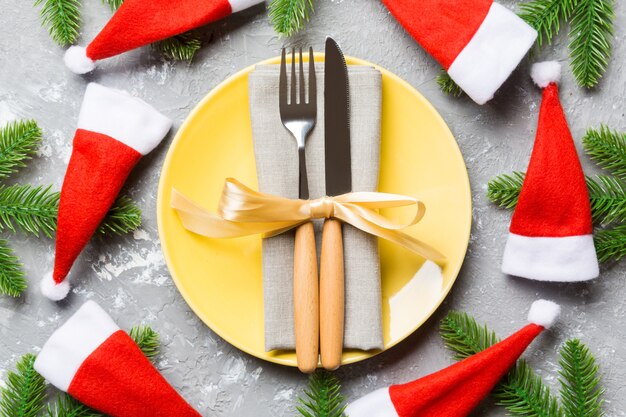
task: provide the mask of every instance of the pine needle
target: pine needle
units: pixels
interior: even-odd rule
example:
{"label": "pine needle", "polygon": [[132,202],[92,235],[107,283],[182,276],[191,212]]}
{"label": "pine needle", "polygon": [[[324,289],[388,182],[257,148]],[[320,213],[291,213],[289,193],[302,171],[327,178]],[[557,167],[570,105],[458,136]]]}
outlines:
{"label": "pine needle", "polygon": [[346,407],[344,399],[340,392],[341,388],[339,380],[331,373],[323,371],[318,371],[310,376],[308,386],[304,391],[304,396],[297,399],[299,404],[296,408],[300,415],[304,417],[340,417],[344,416],[344,411]]}
{"label": "pine needle", "polygon": [[100,225],[96,233],[97,235],[104,236],[121,235],[129,233],[137,229],[141,226],[141,211],[137,204],[131,199],[125,196],[120,196],[115,202]]}
{"label": "pine needle", "polygon": [[271,0],[269,7],[269,19],[275,30],[280,35],[289,37],[301,30],[309,20],[312,12],[314,11],[313,0]]}
{"label": "pine needle", "polygon": [[601,417],[605,414],[602,410],[604,390],[600,386],[599,368],[589,349],[577,339],[567,341],[560,351],[561,357],[559,363],[561,368],[559,381],[561,385],[561,401],[567,417]]}
{"label": "pine needle", "polygon": [[620,225],[613,228],[601,230],[595,232],[594,241],[599,262],[602,263],[611,262],[615,262],[626,256],[626,225]]}
{"label": "pine needle", "polygon": [[5,178],[14,173],[19,169],[26,166],[25,161],[30,159],[35,153],[42,139],[42,134],[41,130],[35,121],[30,120],[24,121],[17,121],[9,123],[4,127],[0,129],[0,178]]}
{"label": "pine needle", "polygon": [[508,411],[513,415],[517,415],[527,417],[564,417],[565,415],[558,403],[556,397],[552,395],[549,389],[524,360],[518,360],[517,364],[503,379],[493,393],[499,404],[505,406]]}
{"label": "pine needle", "polygon": [[80,0],[35,0],[35,6],[43,4],[40,14],[42,19],[42,24],[47,27],[52,38],[59,46],[64,47],[68,46],[76,42],[79,33],[80,23]]}
{"label": "pine needle", "polygon": [[103,0],[104,3],[108,4],[112,11],[116,11],[122,4],[124,0]]}
{"label": "pine needle", "polygon": [[58,207],[59,197],[59,193],[50,190],[51,186],[45,187],[41,186],[23,185],[14,185],[10,186],[0,185],[0,231],[6,228],[14,232],[19,228],[22,232],[39,236],[43,233],[46,237],[52,237],[52,233],[56,228],[56,218]]}
{"label": "pine needle", "polygon": [[188,32],[164,40],[156,43],[156,46],[165,57],[175,60],[182,61],[192,61],[192,60],[197,52],[202,46],[201,41],[192,34]]}
{"label": "pine needle", "polygon": [[488,188],[487,195],[491,202],[498,205],[500,207],[508,209],[513,209],[517,204],[521,188],[525,177],[525,173],[516,171],[510,174],[503,174],[499,175],[488,182]]}
{"label": "pine needle", "polygon": [[27,283],[22,269],[22,265],[9,246],[7,241],[4,239],[0,239],[0,293],[14,297],[19,297],[27,287]]}
{"label": "pine needle", "polygon": [[558,34],[561,27],[562,22],[567,20],[571,15],[578,0],[535,0],[530,2],[521,4],[519,16],[524,20],[538,32],[537,43],[540,47],[545,44],[552,45],[552,39]]}
{"label": "pine needle", "polygon": [[45,381],[33,368],[36,356],[31,354],[26,354],[20,359],[16,365],[16,371],[11,372],[7,375],[6,386],[0,390],[0,417],[35,417],[44,409],[45,393]]}
{"label": "pine needle", "polygon": [[446,347],[453,352],[455,360],[462,360],[467,358],[496,344],[499,340],[494,332],[490,332],[485,325],[479,326],[474,319],[467,314],[453,311],[446,316],[440,326],[440,333]]}
{"label": "pine needle", "polygon": [[582,141],[585,151],[589,157],[597,163],[601,167],[621,178],[626,180],[626,133],[620,132],[613,130],[603,124],[599,129],[588,129]]}
{"label": "pine needle", "polygon": [[65,393],[58,396],[54,405],[48,405],[46,411],[46,417],[102,417],[102,414],[81,403]]}
{"label": "pine needle", "polygon": [[148,359],[152,360],[159,354],[160,342],[159,334],[153,330],[149,325],[145,325],[143,326],[135,326],[130,330],[129,335],[132,338]]}
{"label": "pine needle", "polygon": [[440,89],[444,94],[449,95],[455,97],[461,97],[464,93],[460,86],[454,81],[446,71],[442,69],[440,74],[437,76],[436,81]]}
{"label": "pine needle", "polygon": [[[499,404],[503,405],[513,415],[532,417],[563,417],[562,412],[555,397],[551,395],[549,389],[523,360],[518,360],[516,365],[500,382],[493,393]],[[464,313],[452,311],[441,322],[440,333],[447,348],[451,350],[458,361],[478,353],[499,342],[497,336],[485,326],[478,325],[474,318]]]}
{"label": "pine needle", "polygon": [[577,81],[580,86],[590,88],[596,85],[607,69],[612,50],[611,44],[614,33],[615,5],[614,0],[579,0],[574,10],[571,21],[570,38],[570,52],[572,71]]}
{"label": "pine needle", "polygon": [[587,185],[589,192],[592,210],[592,214],[594,222],[602,226],[606,226],[611,224],[626,222],[626,181],[610,176],[600,175],[595,178],[587,177]]}

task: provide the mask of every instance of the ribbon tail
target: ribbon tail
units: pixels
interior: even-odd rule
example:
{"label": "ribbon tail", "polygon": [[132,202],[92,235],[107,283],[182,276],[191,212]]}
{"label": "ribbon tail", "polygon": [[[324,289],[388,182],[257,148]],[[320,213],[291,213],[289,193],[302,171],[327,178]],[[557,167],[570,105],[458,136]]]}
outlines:
{"label": "ribbon tail", "polygon": [[440,252],[429,245],[405,233],[395,230],[389,230],[367,221],[352,221],[349,217],[337,216],[338,219],[355,227],[365,232],[395,243],[431,261],[441,264],[446,261],[446,257]]}
{"label": "ribbon tail", "polygon": [[234,238],[248,236],[258,234],[274,234],[278,231],[285,231],[297,226],[299,222],[288,221],[286,222],[261,222],[257,223],[249,222],[244,223],[231,221],[222,218],[208,211],[186,197],[175,189],[173,189],[171,199],[171,207],[177,212],[184,227],[191,232],[210,238]]}
{"label": "ribbon tail", "polygon": [[442,264],[446,262],[446,256],[431,246],[403,232],[393,231],[382,229],[380,233],[372,233],[382,238],[395,243],[427,259],[437,263]]}

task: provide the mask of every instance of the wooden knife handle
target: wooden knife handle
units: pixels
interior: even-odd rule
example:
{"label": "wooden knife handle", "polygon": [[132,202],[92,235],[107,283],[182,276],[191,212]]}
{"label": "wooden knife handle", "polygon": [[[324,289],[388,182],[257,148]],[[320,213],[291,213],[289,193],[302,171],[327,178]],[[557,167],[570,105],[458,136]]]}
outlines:
{"label": "wooden knife handle", "polygon": [[301,372],[308,373],[314,372],[318,366],[319,348],[319,285],[316,248],[313,224],[309,222],[299,226],[296,230],[294,260],[294,317],[297,365]]}
{"label": "wooden knife handle", "polygon": [[323,367],[328,370],[336,370],[341,364],[343,347],[345,298],[344,267],[342,232],[342,224],[339,220],[329,219],[324,222],[320,266],[320,324],[321,361]]}

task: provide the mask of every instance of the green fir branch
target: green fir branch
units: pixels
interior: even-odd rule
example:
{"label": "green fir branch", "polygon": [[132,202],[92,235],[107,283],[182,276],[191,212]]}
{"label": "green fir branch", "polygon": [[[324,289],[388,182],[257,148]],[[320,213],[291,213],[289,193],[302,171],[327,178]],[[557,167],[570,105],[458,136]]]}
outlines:
{"label": "green fir branch", "polygon": [[[529,417],[562,417],[563,413],[555,397],[550,393],[549,389],[527,364],[524,360],[518,360],[517,364],[500,382],[493,393],[499,404],[503,405],[513,415]],[[454,354],[456,360],[461,360],[485,350],[499,341],[495,333],[489,330],[485,325],[481,326],[471,317],[465,313],[451,312],[441,322],[440,333],[445,344]]]}
{"label": "green fir branch", "polygon": [[314,10],[313,0],[271,0],[269,7],[269,19],[274,28],[277,33],[283,36],[291,36],[301,30],[309,20],[311,14]]}
{"label": "green fir branch", "polygon": [[133,200],[125,196],[119,196],[105,218],[98,228],[96,233],[101,236],[110,236],[117,235],[117,236],[129,233],[137,229],[141,226],[141,210]]}
{"label": "green fir branch", "polygon": [[[593,218],[596,223],[602,225],[619,224],[613,228],[595,231],[594,236],[595,246],[599,262],[601,263],[618,261],[626,255],[626,215],[626,181],[616,177],[606,176],[598,176],[597,179],[587,177],[587,181]],[[519,194],[524,178],[524,173],[516,172],[512,174],[502,174],[491,180],[488,185],[488,198],[495,204],[506,209],[513,209],[517,203]]]}
{"label": "green fir branch", "polygon": [[594,241],[599,263],[616,262],[626,256],[626,225],[620,225],[609,229],[599,230],[594,233]]}
{"label": "green fir branch", "polygon": [[[59,200],[59,193],[51,191],[49,187],[26,185],[16,185],[8,186],[0,185],[0,230],[8,229],[14,232],[19,231],[37,236],[41,234],[51,238],[57,226],[57,216]],[[129,197],[121,196],[116,201],[97,230],[97,234],[101,236],[121,235],[136,230],[141,224],[141,210]],[[0,293],[14,297],[18,297],[26,289],[27,285],[20,262],[9,247],[6,240],[0,239]]]}
{"label": "green fir branch", "polygon": [[577,81],[580,86],[590,88],[595,86],[606,71],[612,51],[611,43],[614,35],[615,5],[615,0],[534,0],[520,5],[520,17],[537,30],[538,34],[537,43],[540,47],[546,44],[550,45],[565,21],[570,23],[570,41],[569,45],[572,71]]}
{"label": "green fir branch", "polygon": [[26,166],[25,161],[30,159],[36,152],[38,147],[42,140],[42,134],[41,130],[35,121],[30,120],[12,122],[0,129],[0,178],[5,178],[14,173],[19,169]]}
{"label": "green fir branch", "polygon": [[318,371],[310,376],[308,386],[304,391],[304,396],[298,397],[297,401],[299,404],[296,408],[299,414],[304,417],[343,417],[346,406],[345,401],[340,391],[341,387],[339,380],[331,373],[323,371]]}
{"label": "green fir branch", "polygon": [[116,11],[122,4],[124,0],[103,0],[104,3],[108,5],[111,9],[112,11]]}
{"label": "green fir branch", "polygon": [[56,228],[56,221],[59,199],[59,193],[51,191],[51,186],[45,187],[41,186],[23,185],[14,185],[10,186],[0,185],[0,230],[8,229],[15,233],[17,228],[25,233],[37,236],[43,234],[48,237],[52,237],[52,233]]}
{"label": "green fir branch", "polygon": [[603,124],[599,129],[588,129],[582,140],[583,146],[587,155],[602,168],[623,179],[626,179],[626,133],[613,130]]}
{"label": "green fir branch", "polygon": [[436,79],[437,84],[442,92],[447,95],[458,98],[464,94],[463,90],[461,88],[451,77],[443,68],[439,74]]}
{"label": "green fir branch", "polygon": [[567,341],[560,351],[561,357],[559,363],[561,368],[559,381],[561,385],[561,402],[567,417],[601,417],[605,414],[602,410],[604,390],[600,386],[599,368],[590,350],[579,340],[573,339]]}
{"label": "green fir branch", "polygon": [[[202,46],[202,42],[190,32],[187,32],[161,41],[154,44],[157,49],[167,58],[180,61],[192,61],[198,51]],[[122,5],[125,0],[102,0],[114,11],[116,10]]]}
{"label": "green fir branch", "polygon": [[575,7],[579,0],[534,0],[520,5],[520,11],[519,16],[524,20],[538,32],[537,43],[540,47],[546,44],[551,45],[554,37],[559,33],[562,23],[569,19]]}
{"label": "green fir branch", "polygon": [[[613,176],[599,175],[595,178],[591,177],[586,177],[586,181],[589,194],[592,216],[595,223],[604,226],[617,223],[622,223],[626,222],[626,181]],[[518,171],[511,174],[502,174],[492,179],[488,184],[488,188],[487,195],[491,202],[503,208],[509,209],[513,209],[517,204],[521,188],[526,174]]]}
{"label": "green fir branch", "polygon": [[202,46],[202,42],[191,33],[187,32],[164,40],[156,43],[155,45],[164,56],[170,59],[181,61],[192,61],[195,55]]}
{"label": "green fir branch", "polygon": [[30,354],[26,354],[20,359],[16,365],[16,370],[8,373],[6,380],[6,386],[0,390],[0,417],[36,417],[44,408],[45,396],[45,381],[35,370],[33,366],[37,356]]}
{"label": "green fir branch", "polygon": [[525,176],[524,172],[516,171],[510,174],[501,174],[495,177],[488,182],[487,196],[491,202],[502,208],[513,209],[517,204],[521,188],[523,184]]}
{"label": "green fir branch", "polygon": [[556,397],[552,395],[547,385],[545,385],[540,377],[538,377],[524,359],[518,360],[515,366],[503,379],[496,388],[493,393],[499,405],[503,406],[513,415],[528,417],[564,417],[565,415],[558,402]]}
{"label": "green fir branch", "polygon": [[27,283],[22,269],[22,265],[9,246],[8,241],[4,239],[0,239],[0,294],[17,297],[27,288]]}
{"label": "green fir branch", "polygon": [[52,38],[59,46],[64,47],[68,46],[76,42],[79,33],[80,23],[80,0],[35,0],[35,6],[43,5],[40,12],[42,20],[42,25],[47,27]]}
{"label": "green fir branch", "polygon": [[452,311],[443,319],[440,325],[440,333],[446,347],[453,352],[455,360],[462,360],[467,358],[496,344],[499,340],[494,332],[488,330],[486,324],[482,326],[478,325],[474,318],[470,317],[469,314]]}
{"label": "green fir branch", "polygon": [[49,404],[46,409],[46,417],[103,417],[103,414],[100,413],[81,403],[64,392],[58,396],[54,405]]}
{"label": "green fir branch", "polygon": [[129,333],[130,337],[132,338],[148,359],[152,360],[159,354],[160,342],[159,334],[146,324],[142,326],[136,326],[131,329]]}
{"label": "green fir branch", "polygon": [[606,226],[611,224],[626,222],[626,181],[612,176],[600,175],[595,178],[587,177],[587,185],[589,192],[593,218],[594,222],[602,226]]}
{"label": "green fir branch", "polygon": [[[64,392],[58,397],[54,406],[48,404],[47,411],[47,417],[102,417],[104,415],[81,403]],[[153,360],[158,354],[160,345],[159,336],[151,327],[147,326],[135,326],[130,330],[129,335],[132,338],[148,359]]]}
{"label": "green fir branch", "polygon": [[612,50],[611,45],[614,33],[615,5],[614,0],[579,0],[572,15],[570,33],[570,52],[572,71],[579,85],[588,88],[595,87],[607,69]]}

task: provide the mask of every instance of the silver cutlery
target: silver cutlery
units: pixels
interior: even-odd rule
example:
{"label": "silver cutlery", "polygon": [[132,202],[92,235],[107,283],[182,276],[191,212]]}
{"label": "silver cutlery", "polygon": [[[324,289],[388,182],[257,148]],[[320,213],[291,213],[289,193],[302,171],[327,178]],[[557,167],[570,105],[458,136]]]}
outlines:
{"label": "silver cutlery", "polygon": [[[294,259],[294,317],[297,363],[300,370],[306,373],[313,373],[318,366],[319,346],[319,288],[317,258],[313,225],[310,221],[296,228]],[[287,74],[286,51],[282,48],[279,84],[279,104],[281,120],[284,126],[291,132],[297,143],[299,163],[299,199],[309,199],[309,194],[305,151],[306,139],[316,123],[317,111],[317,97],[313,50],[309,48],[308,99],[307,103],[302,49],[299,50],[299,77],[296,77],[296,65],[295,48],[291,53],[291,67],[290,88],[288,88]]]}
{"label": "silver cutlery", "polygon": [[[324,88],[325,106],[325,176],[326,194],[331,197],[352,191],[351,152],[349,114],[349,87],[347,67],[343,54],[336,42],[330,37],[326,39]],[[328,219],[324,222],[320,266],[320,335],[321,363],[326,370],[335,370],[341,365],[344,333],[345,297],[345,289],[342,226],[340,220]]]}

